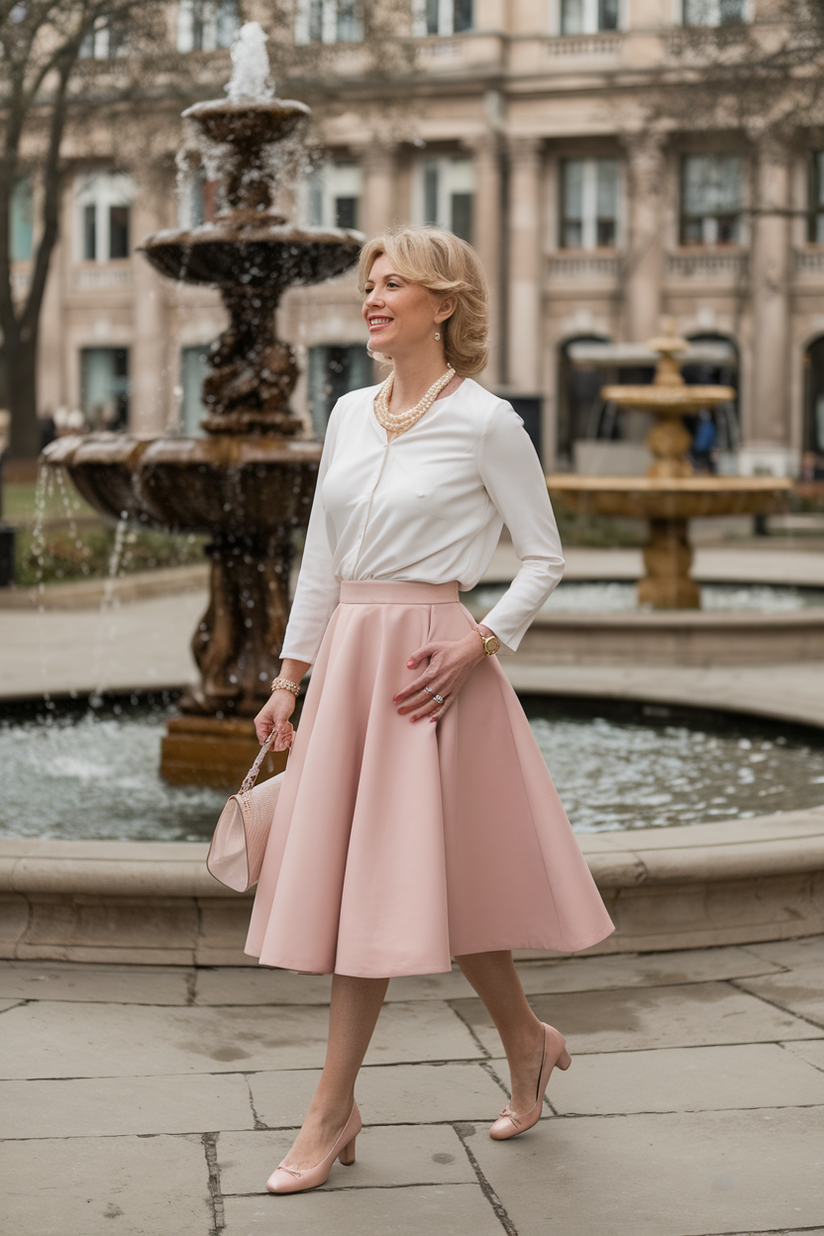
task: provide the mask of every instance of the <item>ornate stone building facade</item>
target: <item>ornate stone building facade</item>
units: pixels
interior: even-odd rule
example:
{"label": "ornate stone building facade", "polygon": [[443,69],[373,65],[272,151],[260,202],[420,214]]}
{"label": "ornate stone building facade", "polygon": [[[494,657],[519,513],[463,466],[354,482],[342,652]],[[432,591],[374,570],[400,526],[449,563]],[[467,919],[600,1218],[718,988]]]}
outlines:
{"label": "ornate stone building facade", "polygon": [[[408,60],[394,73],[364,73],[358,5],[346,0],[295,0],[287,29],[302,51],[323,51],[323,78],[301,73],[278,84],[279,93],[305,98],[316,109],[327,153],[299,194],[299,207],[312,222],[355,226],[370,234],[396,221],[436,222],[468,236],[484,260],[493,292],[493,351],[484,382],[519,401],[547,468],[574,466],[576,440],[613,433],[596,396],[604,372],[589,372],[574,360],[574,341],[642,342],[659,331],[666,314],[688,338],[714,345],[714,375],[737,385],[740,399],[721,428],[730,461],[741,470],[796,474],[804,452],[824,452],[824,130],[796,123],[790,140],[766,126],[725,118],[693,124],[701,68],[662,101],[662,73],[682,73],[684,36],[705,38],[707,50],[771,15],[769,0],[414,0],[409,28],[399,16],[398,39]],[[223,326],[219,301],[209,290],[174,286],[159,279],[135,250],[143,234],[210,215],[212,187],[194,161],[176,168],[175,152],[186,143],[178,98],[151,101],[74,136],[69,153],[76,171],[66,182],[61,240],[50,277],[43,320],[40,395],[42,412],[81,407],[88,422],[150,432],[196,430],[205,348]],[[305,367],[298,394],[300,409],[321,430],[336,392],[371,380],[354,278],[344,277],[321,287],[290,292],[283,302],[281,333],[300,348]],[[170,38],[196,60],[201,97],[217,94],[228,75],[228,45],[239,14],[227,0],[183,0],[170,14]],[[17,280],[26,285],[29,205],[22,185],[13,221]],[[267,19],[252,3],[242,16]]]}

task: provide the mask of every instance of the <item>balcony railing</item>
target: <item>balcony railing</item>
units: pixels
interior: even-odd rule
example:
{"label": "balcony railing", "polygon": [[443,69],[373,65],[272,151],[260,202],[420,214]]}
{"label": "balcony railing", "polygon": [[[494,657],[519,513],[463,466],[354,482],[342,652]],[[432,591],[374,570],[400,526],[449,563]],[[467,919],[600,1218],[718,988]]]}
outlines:
{"label": "balcony railing", "polygon": [[824,248],[820,249],[812,249],[796,250],[794,257],[794,267],[796,275],[824,275]]}
{"label": "balcony railing", "polygon": [[132,283],[132,271],[130,265],[101,265],[77,266],[71,273],[71,288],[72,292],[123,290],[131,289]]}
{"label": "balcony railing", "polygon": [[550,57],[566,57],[614,55],[618,53],[621,47],[622,40],[620,34],[607,34],[573,35],[563,35],[547,39],[547,50]]}
{"label": "balcony railing", "polygon": [[620,255],[589,252],[581,252],[567,253],[563,252],[548,256],[547,277],[552,281],[613,281],[618,278],[622,259]]}
{"label": "balcony railing", "polygon": [[684,253],[668,254],[667,259],[667,274],[676,278],[720,280],[738,280],[747,276],[749,268],[749,255],[745,253],[720,252]]}

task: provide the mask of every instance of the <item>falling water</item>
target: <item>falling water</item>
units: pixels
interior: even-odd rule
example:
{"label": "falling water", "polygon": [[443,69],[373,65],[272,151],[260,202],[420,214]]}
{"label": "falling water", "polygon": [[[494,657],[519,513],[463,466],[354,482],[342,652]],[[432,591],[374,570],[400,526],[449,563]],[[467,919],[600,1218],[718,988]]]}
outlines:
{"label": "falling water", "polygon": [[102,680],[101,661],[104,643],[110,644],[117,632],[113,612],[119,605],[114,595],[114,583],[121,571],[128,527],[128,513],[124,511],[118,524],[108,566],[108,571],[100,604],[98,623],[95,639],[92,666],[92,679],[96,684],[89,697],[89,703],[92,708],[99,708],[103,701],[104,684]]}
{"label": "falling water", "polygon": [[47,709],[51,710],[54,706],[48,688],[48,662],[45,637],[43,626],[44,599],[45,535],[45,512],[52,485],[51,469],[41,466],[38,471],[35,493],[35,520],[32,535],[31,550],[36,563],[35,575],[38,598],[35,621],[38,638],[39,656],[44,699]]}

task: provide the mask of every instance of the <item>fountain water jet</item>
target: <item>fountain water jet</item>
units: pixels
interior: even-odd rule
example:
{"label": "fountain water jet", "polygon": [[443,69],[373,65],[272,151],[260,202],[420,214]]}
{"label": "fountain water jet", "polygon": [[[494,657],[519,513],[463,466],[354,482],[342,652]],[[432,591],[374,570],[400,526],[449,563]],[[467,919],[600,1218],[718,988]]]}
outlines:
{"label": "fountain water jet", "polygon": [[234,67],[227,98],[195,104],[182,114],[198,127],[208,158],[221,169],[225,204],[214,222],[190,229],[161,231],[145,239],[139,249],[158,271],[177,280],[219,287],[230,323],[212,347],[202,396],[209,412],[203,424],[208,436],[192,439],[107,433],[60,438],[43,453],[46,464],[64,467],[83,496],[98,510],[112,518],[167,531],[210,533],[210,602],[191,643],[201,682],[182,697],[180,718],[170,720],[160,770],[172,782],[236,785],[257,747],[250,719],[261,708],[275,673],[289,609],[288,585],[294,532],[307,524],[321,452],[320,442],[301,439],[303,424],[288,405],[299,373],[293,348],[275,337],[274,314],[282,294],[289,286],[314,284],[345,271],[356,262],[364,237],[351,229],[303,228],[290,223],[273,208],[281,152],[294,165],[310,110],[300,102],[276,99],[270,82],[264,32],[255,22],[244,25],[232,53]]}

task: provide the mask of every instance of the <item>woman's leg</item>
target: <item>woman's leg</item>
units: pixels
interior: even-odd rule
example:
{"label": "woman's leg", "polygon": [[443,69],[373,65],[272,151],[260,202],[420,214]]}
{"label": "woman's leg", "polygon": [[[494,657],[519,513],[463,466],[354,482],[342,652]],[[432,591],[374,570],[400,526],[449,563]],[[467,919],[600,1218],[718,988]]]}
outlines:
{"label": "woman's leg", "polygon": [[544,1050],[545,1037],[539,1020],[528,1003],[510,951],[497,951],[456,956],[455,960],[489,1012],[502,1041],[510,1069],[512,1097],[512,1109],[524,1113],[534,1106]]}
{"label": "woman's leg", "polygon": [[332,981],[328,1045],[323,1071],[299,1135],[287,1157],[289,1165],[304,1170],[315,1165],[328,1153],[344,1126],[352,1109],[356,1078],[369,1044],[388,986],[389,979],[367,979],[335,974]]}

